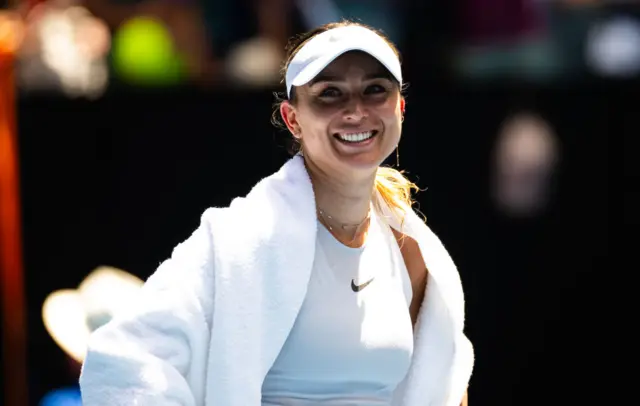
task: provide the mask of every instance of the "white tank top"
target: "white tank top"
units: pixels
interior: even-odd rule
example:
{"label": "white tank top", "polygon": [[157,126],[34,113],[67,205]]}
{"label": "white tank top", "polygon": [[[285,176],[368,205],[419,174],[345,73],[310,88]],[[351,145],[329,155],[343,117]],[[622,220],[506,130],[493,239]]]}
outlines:
{"label": "white tank top", "polygon": [[384,224],[372,211],[370,229],[364,247],[350,248],[337,241],[323,225],[319,222],[315,257],[307,294],[295,323],[278,357],[266,377],[262,387],[262,406],[309,406],[313,405],[342,406],[389,405],[393,391],[404,378],[409,368],[413,352],[413,330],[409,310],[412,297],[412,289],[408,273],[396,239],[388,225]]}

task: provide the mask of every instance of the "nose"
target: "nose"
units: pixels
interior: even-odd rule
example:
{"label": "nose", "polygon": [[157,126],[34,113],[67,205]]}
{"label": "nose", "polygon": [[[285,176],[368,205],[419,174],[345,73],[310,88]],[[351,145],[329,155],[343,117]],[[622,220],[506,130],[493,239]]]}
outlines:
{"label": "nose", "polygon": [[344,116],[345,120],[352,122],[359,122],[368,117],[368,113],[366,108],[359,97],[351,97],[345,109]]}

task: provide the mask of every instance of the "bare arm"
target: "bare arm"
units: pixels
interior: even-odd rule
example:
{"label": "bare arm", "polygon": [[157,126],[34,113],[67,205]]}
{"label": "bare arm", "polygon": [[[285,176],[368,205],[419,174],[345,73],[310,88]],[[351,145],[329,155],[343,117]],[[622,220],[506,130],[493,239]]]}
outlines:
{"label": "bare arm", "polygon": [[464,396],[463,398],[460,406],[468,406],[468,391],[466,391]]}
{"label": "bare arm", "polygon": [[[413,292],[413,296],[410,308],[411,317],[414,327],[422,304],[424,300],[429,272],[425,265],[423,257],[417,242],[413,239],[397,231],[392,229],[400,247],[410,278]],[[462,399],[460,406],[468,406],[468,389]]]}
{"label": "bare arm", "polygon": [[399,245],[408,271],[412,286],[413,296],[410,306],[410,312],[412,321],[415,326],[420,309],[423,302],[426,289],[426,285],[428,276],[428,272],[418,244],[415,240],[395,230],[393,230]]}

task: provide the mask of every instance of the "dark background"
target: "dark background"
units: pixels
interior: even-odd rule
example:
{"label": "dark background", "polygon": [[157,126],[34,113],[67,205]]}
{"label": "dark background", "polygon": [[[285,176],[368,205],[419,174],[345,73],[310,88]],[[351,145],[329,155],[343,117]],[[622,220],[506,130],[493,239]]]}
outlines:
{"label": "dark background", "polygon": [[[600,84],[537,88],[502,86],[438,87],[414,83],[411,88],[403,139],[400,147],[401,165],[426,190],[418,195],[420,206],[458,264],[466,293],[468,334],[475,346],[477,359],[470,390],[472,405],[577,404],[577,399],[593,400],[597,393],[576,392],[574,387],[589,387],[600,362],[593,348],[602,333],[592,326],[600,316],[593,300],[598,293],[599,273],[607,269],[610,185],[609,151],[636,122],[623,96],[633,84]],[[27,292],[29,304],[29,363],[33,400],[55,387],[72,383],[75,378],[66,373],[63,354],[49,338],[40,320],[40,305],[52,290],[77,286],[89,270],[101,264],[115,265],[146,279],[173,248],[197,226],[201,212],[209,206],[227,205],[233,197],[245,194],[256,181],[278,169],[288,156],[281,145],[284,137],[270,126],[271,92],[218,91],[214,93],[188,90],[172,92],[112,92],[97,102],[72,101],[45,94],[20,101],[20,138]],[[489,197],[490,150],[504,116],[522,109],[537,112],[549,120],[561,140],[562,161],[549,211],[532,219],[510,219],[494,208]]]}

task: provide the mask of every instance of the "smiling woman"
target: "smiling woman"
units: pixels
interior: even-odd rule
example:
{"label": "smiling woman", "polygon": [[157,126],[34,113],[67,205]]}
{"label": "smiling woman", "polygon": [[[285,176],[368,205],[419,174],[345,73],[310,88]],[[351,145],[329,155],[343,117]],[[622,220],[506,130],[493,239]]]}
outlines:
{"label": "smiling woman", "polygon": [[[405,101],[402,95],[403,83],[399,52],[393,43],[376,30],[359,23],[345,21],[325,25],[293,39],[287,47],[287,58],[282,70],[283,82],[287,82],[286,95],[277,100],[272,122],[278,127],[291,131],[289,150],[293,155],[303,151],[314,156],[313,150],[321,147],[313,133],[331,131],[330,123],[334,131],[331,135],[346,146],[339,151],[357,158],[367,166],[376,168],[375,188],[386,203],[403,212],[413,206],[412,192],[419,189],[399,171],[378,165],[396,148],[396,159],[399,165],[398,145],[405,112]],[[343,35],[342,48],[334,47],[333,43],[338,42],[338,35]],[[310,134],[302,141],[302,125],[308,128]],[[376,117],[367,117],[372,110]],[[370,152],[366,157],[360,154],[366,151]],[[345,112],[346,107],[348,115],[338,116]]]}
{"label": "smiling woman", "polygon": [[258,183],[246,197],[234,200],[230,207],[209,209],[203,215],[201,225],[146,282],[137,305],[93,334],[80,379],[85,406],[119,404],[265,406],[357,405],[414,406],[422,405],[455,406],[462,404],[473,366],[473,347],[464,335],[464,300],[457,268],[438,239],[412,209],[412,184],[397,170],[380,166],[399,144],[405,107],[402,72],[397,48],[375,30],[359,24],[345,22],[326,25],[292,41],[283,71],[287,98],[279,103],[277,111],[292,139],[294,156],[280,170]]}

